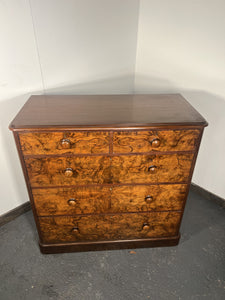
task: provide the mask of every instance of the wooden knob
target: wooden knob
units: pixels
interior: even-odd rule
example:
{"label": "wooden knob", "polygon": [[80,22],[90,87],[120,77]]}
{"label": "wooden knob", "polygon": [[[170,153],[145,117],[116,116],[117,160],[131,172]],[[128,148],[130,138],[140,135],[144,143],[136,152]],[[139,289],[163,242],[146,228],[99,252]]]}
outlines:
{"label": "wooden knob", "polygon": [[150,204],[152,202],[153,198],[153,197],[149,195],[145,197],[145,200],[147,204]]}
{"label": "wooden knob", "polygon": [[69,149],[71,147],[71,143],[69,139],[63,139],[59,142],[61,142],[61,145],[63,149]]}
{"label": "wooden knob", "polygon": [[71,168],[66,168],[66,170],[64,172],[65,176],[70,177],[73,175],[73,169]]}
{"label": "wooden knob", "polygon": [[72,198],[68,200],[68,204],[71,206],[75,206],[76,204],[76,199]]}
{"label": "wooden knob", "polygon": [[78,227],[74,227],[73,229],[72,227],[72,233],[76,234],[79,233],[79,228]]}
{"label": "wooden knob", "polygon": [[148,223],[144,223],[142,227],[143,230],[149,230],[150,229],[150,225]]}
{"label": "wooden knob", "polygon": [[157,169],[157,167],[153,165],[154,166],[150,166],[148,169],[148,170],[151,174],[155,174]]}
{"label": "wooden knob", "polygon": [[152,140],[151,143],[152,147],[156,148],[160,146],[160,142],[161,143],[159,138],[156,138]]}

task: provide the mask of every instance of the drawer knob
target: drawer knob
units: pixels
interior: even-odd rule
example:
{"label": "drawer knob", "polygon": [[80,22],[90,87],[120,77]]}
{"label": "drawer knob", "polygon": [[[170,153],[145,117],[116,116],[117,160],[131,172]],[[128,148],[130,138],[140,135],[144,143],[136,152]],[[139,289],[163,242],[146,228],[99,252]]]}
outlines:
{"label": "drawer knob", "polygon": [[158,168],[154,165],[153,165],[149,167],[148,170],[151,174],[155,174],[157,169]]}
{"label": "drawer knob", "polygon": [[143,230],[149,230],[150,229],[150,225],[148,223],[144,223],[142,227]]}
{"label": "drawer knob", "polygon": [[156,148],[159,147],[161,142],[160,143],[160,139],[156,138],[152,140],[151,143],[152,147]]}
{"label": "drawer knob", "polygon": [[78,227],[74,227],[73,229],[72,227],[72,233],[76,234],[79,233],[79,228]]}
{"label": "drawer knob", "polygon": [[152,202],[153,198],[153,197],[149,195],[145,197],[145,200],[147,204],[150,204]]}
{"label": "drawer knob", "polygon": [[71,143],[69,139],[62,139],[61,141],[61,145],[63,149],[69,149],[71,147]]}
{"label": "drawer knob", "polygon": [[65,176],[70,177],[73,175],[73,169],[71,168],[66,168],[66,170],[64,172]]}
{"label": "drawer knob", "polygon": [[72,198],[68,200],[68,204],[71,206],[75,206],[76,204],[76,199]]}

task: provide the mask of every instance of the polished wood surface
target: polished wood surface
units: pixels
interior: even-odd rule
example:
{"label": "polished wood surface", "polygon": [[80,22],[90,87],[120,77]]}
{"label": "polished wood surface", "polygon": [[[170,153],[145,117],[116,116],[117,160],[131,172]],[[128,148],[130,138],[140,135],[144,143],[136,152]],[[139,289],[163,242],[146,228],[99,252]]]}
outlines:
{"label": "polished wood surface", "polygon": [[22,150],[25,155],[37,155],[60,154],[74,154],[109,153],[109,132],[85,132],[38,132],[20,133],[20,141]]}
{"label": "polished wood surface", "polygon": [[163,151],[193,151],[196,146],[200,131],[195,129],[196,130],[172,130],[162,131],[158,130],[152,131],[135,131],[131,132],[127,131],[120,132],[120,131],[114,133],[113,138],[113,153],[130,153],[134,152],[136,153],[140,152]]}
{"label": "polished wood surface", "polygon": [[112,157],[111,177],[113,183],[145,183],[174,182],[187,182],[193,158],[193,154],[173,154],[171,155],[132,155],[128,156],[124,155]]}
{"label": "polished wood surface", "polygon": [[10,129],[14,130],[19,129],[50,128],[63,127],[61,128],[70,127],[76,128],[89,127],[102,127],[106,128],[115,127],[128,127],[163,126],[167,125],[184,126],[206,126],[207,122],[180,94],[158,94],[156,95],[78,95],[74,96],[57,95],[42,95],[32,96],[26,103],[10,125]]}
{"label": "polished wood surface", "polygon": [[[102,241],[124,239],[146,238],[151,237],[163,237],[174,236],[178,234],[177,222],[179,222],[181,215],[179,212],[160,212],[156,213],[123,214],[109,215],[102,215],[67,217],[40,217],[39,219],[42,232],[42,243],[55,243],[81,241]],[[143,228],[145,223],[149,224],[149,228]]]}
{"label": "polished wood surface", "polygon": [[187,186],[186,184],[179,184],[169,185],[148,185],[126,186],[115,186],[112,188],[111,203],[110,211],[115,212],[119,212],[152,211],[175,210],[181,210],[182,208],[185,197]]}
{"label": "polished wood surface", "polygon": [[39,189],[32,189],[33,196],[38,216],[59,215],[67,215],[96,213],[103,213],[109,211],[110,197],[110,187],[99,187],[87,187],[65,188]]}
{"label": "polished wood surface", "polygon": [[89,184],[132,183],[147,183],[170,182],[184,182],[188,180],[189,173],[193,157],[193,154],[175,154],[171,155],[135,155],[127,156],[123,155],[110,157],[106,156],[69,157],[43,158],[28,158],[25,160],[30,181],[32,187],[49,186],[55,186],[74,185],[78,184],[83,185]]}
{"label": "polished wood surface", "polygon": [[[67,157],[45,158],[29,158],[25,160],[26,165],[30,181],[31,187],[52,186],[64,186],[80,184],[101,184],[110,182],[110,164],[111,162],[109,157],[101,156],[88,156],[86,157]],[[68,167],[72,170],[69,172]],[[72,176],[67,176],[69,174]]]}
{"label": "polished wood surface", "polygon": [[186,184],[165,185],[148,185],[126,186],[115,186],[105,187],[105,186],[66,188],[36,189],[32,191],[36,209],[38,216],[61,215],[87,214],[133,212],[178,210],[181,210],[184,202],[187,186]]}

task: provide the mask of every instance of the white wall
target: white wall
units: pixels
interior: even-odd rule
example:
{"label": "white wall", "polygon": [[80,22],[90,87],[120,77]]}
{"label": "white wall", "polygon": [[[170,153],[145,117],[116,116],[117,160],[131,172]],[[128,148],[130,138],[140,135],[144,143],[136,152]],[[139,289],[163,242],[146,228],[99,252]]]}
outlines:
{"label": "white wall", "polygon": [[66,1],[60,0],[9,0],[0,2],[0,167],[0,215],[27,201],[28,197],[12,135],[7,126],[30,95],[48,93],[64,94],[133,93],[143,93],[180,92],[204,115],[210,125],[206,128],[193,179],[195,183],[220,196],[225,197],[225,136],[224,132],[225,124],[225,1],[221,0],[193,0],[189,1],[163,0],[154,1],[150,0],[70,0]]}
{"label": "white wall", "polygon": [[193,182],[225,199],[225,79],[225,0],[193,0],[189,1],[171,0],[160,0],[156,1],[150,0],[141,0],[139,18],[135,84],[135,93],[142,93],[179,92],[209,121],[209,126],[205,130],[193,178]]}
{"label": "white wall", "polygon": [[12,135],[7,126],[31,94],[55,93],[59,94],[124,93],[132,93],[134,86],[134,76],[137,36],[138,12],[139,0],[121,0],[70,0],[66,1],[58,0],[9,0],[0,2],[0,39],[1,43],[0,52],[0,130],[0,215],[29,200]]}
{"label": "white wall", "polygon": [[31,0],[36,34],[41,65],[43,70],[44,84],[48,93],[59,93],[70,94],[79,93],[83,94],[100,93],[126,93],[133,92],[137,35],[138,13],[139,1],[135,0],[127,0],[123,1],[117,0],[77,0],[73,1],[51,0],[41,0],[39,1]]}
{"label": "white wall", "polygon": [[32,25],[32,21],[28,1],[24,0],[8,0],[6,1],[0,1],[0,93],[0,215],[18,206],[24,202],[28,201],[28,196],[23,177],[12,134],[8,128],[10,122],[21,107],[25,102],[31,93],[43,93],[41,77]]}

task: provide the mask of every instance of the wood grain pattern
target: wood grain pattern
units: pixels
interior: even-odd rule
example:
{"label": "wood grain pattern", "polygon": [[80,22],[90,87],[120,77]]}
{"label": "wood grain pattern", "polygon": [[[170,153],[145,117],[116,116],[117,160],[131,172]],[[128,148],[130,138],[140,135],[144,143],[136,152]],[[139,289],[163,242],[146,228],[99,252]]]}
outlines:
{"label": "wood grain pattern", "polygon": [[[153,185],[123,186],[101,187],[97,186],[89,187],[63,188],[39,189],[32,189],[33,197],[38,217],[39,216],[62,215],[87,214],[110,213],[156,211],[177,210],[181,210],[186,192],[187,184],[168,185]],[[68,202],[69,199],[75,199],[75,206],[70,206]],[[150,203],[146,202],[145,198],[149,195],[152,197]]]}
{"label": "wood grain pattern", "polygon": [[[68,157],[46,158],[31,158],[25,159],[25,161],[30,181],[31,187],[50,186],[58,186],[82,184],[100,184],[109,182],[110,174],[110,161],[109,157],[103,156],[88,156],[86,157]],[[66,168],[72,168],[73,172],[71,177],[65,175]]]}
{"label": "wood grain pattern", "polygon": [[[196,129],[194,130],[183,130],[153,131],[138,131],[130,132],[128,131],[114,132],[113,139],[113,153],[130,153],[134,152],[136,153],[140,152],[161,151],[190,151],[195,149],[198,138],[200,131]],[[158,147],[154,147],[151,143],[154,139],[158,139],[160,141],[160,145]]]}
{"label": "wood grain pattern", "polygon": [[[135,214],[105,215],[97,216],[99,215],[76,217],[39,217],[42,234],[42,243],[57,243],[64,242],[87,241],[98,241],[142,238],[161,237],[174,236],[178,234],[178,225],[181,213],[177,212],[161,212],[157,213],[143,213]],[[149,224],[149,228],[147,230],[143,230],[143,226],[145,223]],[[77,228],[77,232],[73,232],[73,228]]]}
{"label": "wood grain pattern", "polygon": [[[112,157],[112,165],[111,170],[113,183],[146,183],[169,182],[184,182],[188,180],[189,173],[193,157],[193,154],[174,154],[170,155],[136,155],[124,156],[126,155],[116,156]],[[150,166],[156,166],[156,172],[152,174],[148,171]]]}
{"label": "wood grain pattern", "polygon": [[[111,157],[105,156],[99,156],[93,157],[89,156],[83,157],[70,157],[48,158],[28,158],[25,160],[30,181],[32,187],[49,186],[59,186],[83,184],[138,183],[176,182],[185,182],[188,178],[189,173],[193,156],[193,154],[175,154],[171,155],[136,155],[128,156],[124,155]],[[154,164],[157,168],[155,173],[151,174],[149,167]],[[73,170],[72,176],[67,176],[65,171],[68,167]]]}
{"label": "wood grain pattern", "polygon": [[[153,185],[121,186],[114,186],[112,189],[111,199],[111,203],[110,212],[129,212],[152,211],[175,210],[181,210],[185,197],[187,186],[186,184],[177,184],[171,185]],[[148,195],[152,198],[149,203],[145,199]]]}
{"label": "wood grain pattern", "polygon": [[[38,216],[59,215],[72,215],[76,214],[103,213],[109,211],[110,197],[110,188],[106,187],[97,187],[87,187],[65,188],[39,189],[32,189],[33,196]],[[75,202],[74,207],[68,204],[69,199],[74,199]]]}
{"label": "wood grain pattern", "polygon": [[[109,132],[64,132],[33,132],[23,133],[25,132],[19,134],[21,146],[24,155],[40,155],[47,154],[45,155],[54,154],[76,154],[105,153],[109,152]],[[62,142],[63,138],[69,140],[69,148],[67,149],[63,148]]]}

